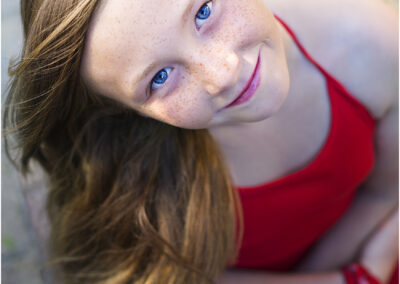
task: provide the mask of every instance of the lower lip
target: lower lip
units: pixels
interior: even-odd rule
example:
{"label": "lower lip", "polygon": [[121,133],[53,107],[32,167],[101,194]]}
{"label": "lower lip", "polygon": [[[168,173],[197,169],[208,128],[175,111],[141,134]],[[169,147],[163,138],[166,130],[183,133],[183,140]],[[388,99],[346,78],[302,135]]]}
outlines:
{"label": "lower lip", "polygon": [[250,84],[244,93],[241,95],[234,101],[230,104],[225,107],[226,108],[233,106],[242,104],[249,100],[259,87],[261,80],[260,73],[259,71],[261,63],[260,55],[259,53],[258,61],[256,67],[255,73],[252,80]]}

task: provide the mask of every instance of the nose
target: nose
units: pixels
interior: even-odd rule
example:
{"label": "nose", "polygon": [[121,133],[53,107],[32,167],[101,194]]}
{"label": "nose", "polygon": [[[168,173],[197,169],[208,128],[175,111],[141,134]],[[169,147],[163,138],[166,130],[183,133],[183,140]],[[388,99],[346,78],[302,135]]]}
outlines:
{"label": "nose", "polygon": [[239,69],[240,61],[238,55],[234,51],[226,49],[214,48],[209,52],[200,52],[195,61],[193,69],[196,77],[203,84],[205,91],[211,95],[216,95],[221,93],[226,90],[231,89],[237,82],[239,74]]}

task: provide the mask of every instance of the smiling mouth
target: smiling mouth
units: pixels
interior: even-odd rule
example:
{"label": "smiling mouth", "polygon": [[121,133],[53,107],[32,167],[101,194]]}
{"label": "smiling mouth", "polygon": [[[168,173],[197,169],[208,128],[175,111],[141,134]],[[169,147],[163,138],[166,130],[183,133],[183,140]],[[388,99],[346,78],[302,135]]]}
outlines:
{"label": "smiling mouth", "polygon": [[255,92],[260,84],[260,71],[259,73],[260,65],[260,54],[259,52],[257,63],[252,75],[248,81],[245,87],[236,99],[224,108],[228,108],[232,106],[241,104],[249,100]]}

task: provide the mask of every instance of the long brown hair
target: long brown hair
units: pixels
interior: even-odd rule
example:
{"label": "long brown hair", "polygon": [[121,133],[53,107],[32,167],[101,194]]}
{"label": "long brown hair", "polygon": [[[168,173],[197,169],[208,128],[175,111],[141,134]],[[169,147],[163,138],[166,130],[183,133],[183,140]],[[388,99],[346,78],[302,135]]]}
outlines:
{"label": "long brown hair", "polygon": [[[212,283],[229,263],[234,262],[242,233],[242,217],[238,194],[232,187],[229,174],[217,145],[207,130],[190,130],[177,128],[139,115],[133,110],[115,101],[92,93],[82,81],[79,72],[85,36],[91,16],[99,4],[99,0],[22,0],[21,7],[25,40],[21,58],[10,65],[10,82],[3,122],[8,134],[5,138],[7,154],[21,172],[27,176],[31,161],[38,161],[50,177],[47,206],[51,227],[49,244],[50,260],[63,283]],[[11,153],[16,149],[20,155],[14,157]]]}

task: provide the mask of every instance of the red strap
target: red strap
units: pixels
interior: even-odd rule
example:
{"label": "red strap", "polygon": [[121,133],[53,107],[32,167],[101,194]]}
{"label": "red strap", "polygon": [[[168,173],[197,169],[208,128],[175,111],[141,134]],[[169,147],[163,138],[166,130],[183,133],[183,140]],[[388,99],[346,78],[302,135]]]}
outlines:
{"label": "red strap", "polygon": [[277,20],[278,20],[291,36],[294,41],[298,47],[307,59],[318,69],[326,76],[331,77],[329,73],[323,68],[322,68],[316,60],[314,60],[303,46],[300,41],[292,30],[279,16],[275,15],[274,15]]}
{"label": "red strap", "polygon": [[368,281],[368,283],[376,284],[380,284],[380,281],[372,275],[365,269],[365,267],[359,264],[357,265],[357,269],[361,272],[359,273],[367,277]]}

